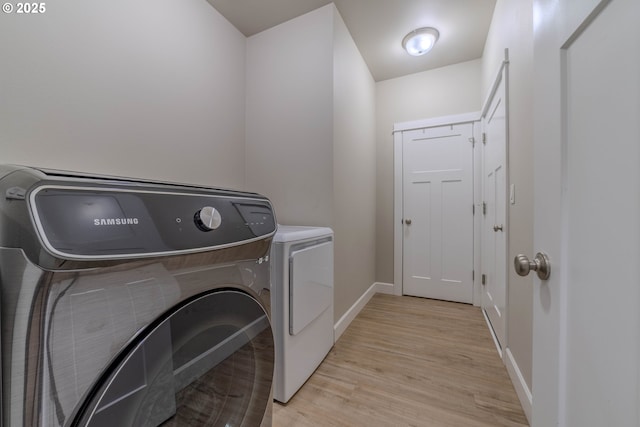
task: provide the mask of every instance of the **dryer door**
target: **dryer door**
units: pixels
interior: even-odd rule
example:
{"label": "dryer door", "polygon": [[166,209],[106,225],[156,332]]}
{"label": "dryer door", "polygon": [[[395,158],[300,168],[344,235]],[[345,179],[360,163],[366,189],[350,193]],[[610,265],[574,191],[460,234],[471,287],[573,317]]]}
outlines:
{"label": "dryer door", "polygon": [[271,389],[274,355],[273,338],[267,314],[259,303],[247,294],[237,291],[225,290],[198,296],[172,309],[142,332],[117,359],[92,388],[71,425],[94,427],[109,426],[260,426],[271,401]]}
{"label": "dryer door", "polygon": [[329,240],[312,246],[301,245],[302,249],[296,249],[294,245],[289,260],[289,332],[291,336],[298,334],[333,304],[333,279],[334,275],[333,266],[333,242]]}

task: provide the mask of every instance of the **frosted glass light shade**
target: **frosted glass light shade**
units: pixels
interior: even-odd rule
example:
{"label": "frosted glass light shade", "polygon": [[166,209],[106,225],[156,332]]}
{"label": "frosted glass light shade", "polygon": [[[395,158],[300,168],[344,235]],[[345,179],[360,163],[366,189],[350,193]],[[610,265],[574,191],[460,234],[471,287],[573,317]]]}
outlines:
{"label": "frosted glass light shade", "polygon": [[424,27],[412,31],[403,38],[402,43],[403,48],[412,56],[420,56],[425,54],[432,49],[439,37],[439,33],[435,28],[429,27]]}

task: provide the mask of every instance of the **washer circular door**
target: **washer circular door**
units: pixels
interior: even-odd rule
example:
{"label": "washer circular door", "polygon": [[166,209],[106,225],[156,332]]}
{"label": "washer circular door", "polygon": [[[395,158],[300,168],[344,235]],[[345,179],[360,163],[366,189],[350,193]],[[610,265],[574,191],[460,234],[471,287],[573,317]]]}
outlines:
{"label": "washer circular door", "polygon": [[249,295],[235,290],[223,290],[197,296],[173,308],[138,335],[92,388],[74,418],[72,425],[93,427],[110,426],[259,426],[270,403],[274,356],[273,338],[267,314],[261,305]]}

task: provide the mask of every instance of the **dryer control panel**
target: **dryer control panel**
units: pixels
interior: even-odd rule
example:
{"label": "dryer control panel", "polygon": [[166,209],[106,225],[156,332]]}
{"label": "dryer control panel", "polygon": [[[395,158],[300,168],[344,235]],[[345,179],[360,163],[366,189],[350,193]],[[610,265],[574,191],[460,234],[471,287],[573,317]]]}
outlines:
{"label": "dryer control panel", "polygon": [[256,240],[276,232],[276,224],[272,208],[267,199],[191,192],[179,192],[138,189],[70,186],[64,185],[42,185],[32,190],[28,197],[32,217],[44,246],[55,255],[75,259],[108,259],[124,257],[166,255],[233,246]]}

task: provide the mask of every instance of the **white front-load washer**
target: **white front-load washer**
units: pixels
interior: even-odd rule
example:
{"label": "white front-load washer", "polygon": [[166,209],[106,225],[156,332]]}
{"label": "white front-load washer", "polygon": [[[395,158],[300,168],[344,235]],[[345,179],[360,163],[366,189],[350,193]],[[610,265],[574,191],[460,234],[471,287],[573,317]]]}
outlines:
{"label": "white front-load washer", "polygon": [[279,401],[285,403],[296,393],[320,364],[334,344],[333,297],[333,232],[330,228],[322,227],[279,226],[271,246],[271,270],[272,292],[271,297],[275,347],[274,388],[274,398]]}

